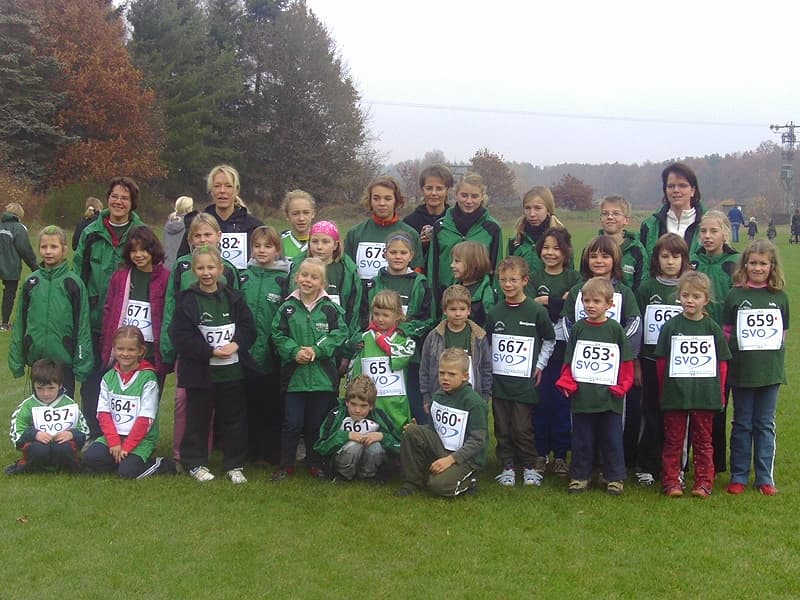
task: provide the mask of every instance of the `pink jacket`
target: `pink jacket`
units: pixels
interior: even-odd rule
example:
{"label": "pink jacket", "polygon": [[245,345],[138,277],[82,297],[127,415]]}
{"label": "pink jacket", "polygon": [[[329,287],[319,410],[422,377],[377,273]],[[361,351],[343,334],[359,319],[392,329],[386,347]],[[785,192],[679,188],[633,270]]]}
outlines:
{"label": "pink jacket", "polygon": [[[113,363],[112,345],[114,332],[122,325],[124,317],[124,310],[127,306],[129,297],[131,267],[126,266],[118,270],[112,275],[103,312],[100,361],[103,369],[109,368]],[[149,296],[154,342],[154,365],[157,373],[162,374],[163,370],[160,351],[160,340],[166,290],[169,279],[169,270],[162,265],[153,265],[149,289]]]}

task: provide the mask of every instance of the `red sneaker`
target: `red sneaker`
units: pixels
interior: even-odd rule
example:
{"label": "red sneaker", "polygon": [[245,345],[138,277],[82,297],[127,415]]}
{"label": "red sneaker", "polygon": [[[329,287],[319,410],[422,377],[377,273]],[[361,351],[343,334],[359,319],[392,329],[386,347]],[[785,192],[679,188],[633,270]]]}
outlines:
{"label": "red sneaker", "polygon": [[664,492],[666,496],[671,498],[675,498],[683,496],[683,490],[679,487],[672,487],[664,489]]}
{"label": "red sneaker", "polygon": [[708,499],[711,493],[708,489],[702,486],[694,487],[691,492],[692,496],[702,499]]}
{"label": "red sneaker", "polygon": [[763,484],[757,486],[762,495],[769,496],[775,496],[778,492],[777,488],[771,484]]}
{"label": "red sneaker", "polygon": [[746,485],[741,483],[735,483],[731,482],[727,487],[727,493],[734,495],[738,495],[743,493],[746,489]]}

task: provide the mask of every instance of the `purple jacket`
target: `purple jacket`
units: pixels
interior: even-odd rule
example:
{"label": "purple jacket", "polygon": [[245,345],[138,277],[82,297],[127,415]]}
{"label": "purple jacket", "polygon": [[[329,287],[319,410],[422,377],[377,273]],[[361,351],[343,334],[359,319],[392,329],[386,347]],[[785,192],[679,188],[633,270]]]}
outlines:
{"label": "purple jacket", "polygon": [[[113,364],[113,336],[117,328],[121,326],[124,316],[123,311],[127,305],[129,297],[131,268],[126,266],[118,270],[112,275],[103,312],[100,361],[104,370]],[[160,349],[160,340],[166,290],[170,275],[169,271],[162,264],[153,265],[149,289],[149,298],[154,341],[154,365],[157,373],[162,374],[163,370]]]}

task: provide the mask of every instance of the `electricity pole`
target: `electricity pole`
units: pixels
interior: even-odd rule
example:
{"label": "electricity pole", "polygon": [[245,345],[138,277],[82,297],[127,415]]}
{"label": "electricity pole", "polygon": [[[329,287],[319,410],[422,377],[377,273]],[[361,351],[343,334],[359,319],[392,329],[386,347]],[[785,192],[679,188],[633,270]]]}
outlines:
{"label": "electricity pole", "polygon": [[782,151],[781,181],[784,192],[784,211],[788,213],[792,212],[792,208],[798,208],[795,201],[793,181],[793,162],[796,140],[795,129],[800,127],[800,125],[796,125],[791,121],[784,126],[774,125],[770,125],[770,129],[775,133],[781,133]]}

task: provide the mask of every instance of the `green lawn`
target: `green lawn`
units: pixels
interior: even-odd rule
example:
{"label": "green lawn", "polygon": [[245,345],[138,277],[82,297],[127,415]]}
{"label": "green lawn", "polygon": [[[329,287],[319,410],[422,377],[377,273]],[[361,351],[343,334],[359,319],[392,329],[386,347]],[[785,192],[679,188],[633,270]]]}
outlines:
{"label": "green lawn", "polygon": [[[718,475],[714,494],[707,502],[691,498],[665,499],[656,488],[638,488],[632,483],[618,499],[596,490],[577,497],[567,495],[565,482],[548,475],[542,489],[502,489],[491,481],[498,468],[493,458],[482,476],[479,495],[452,501],[421,496],[393,498],[394,485],[378,488],[355,484],[340,486],[315,482],[304,472],[281,484],[269,484],[267,469],[247,468],[248,485],[235,487],[222,478],[203,486],[186,476],[123,482],[112,477],[52,476],[0,476],[0,597],[128,598],[379,597],[684,598],[797,597],[800,593],[800,544],[797,527],[800,488],[798,395],[797,335],[788,337],[789,385],[782,390],[778,410],[778,456],[775,476],[780,495],[767,499],[751,489],[738,498],[725,494],[726,474]],[[0,373],[0,414],[5,420],[29,389],[2,369]],[[161,454],[170,454],[174,378],[169,378],[161,414]],[[788,233],[782,230],[778,240],[790,282],[800,277],[800,246],[788,246]],[[596,230],[595,222],[568,220],[579,249]],[[8,440],[0,446],[0,464],[9,464],[18,456]],[[11,334],[0,334],[0,349],[4,354]],[[219,456],[211,464],[219,475]]]}

